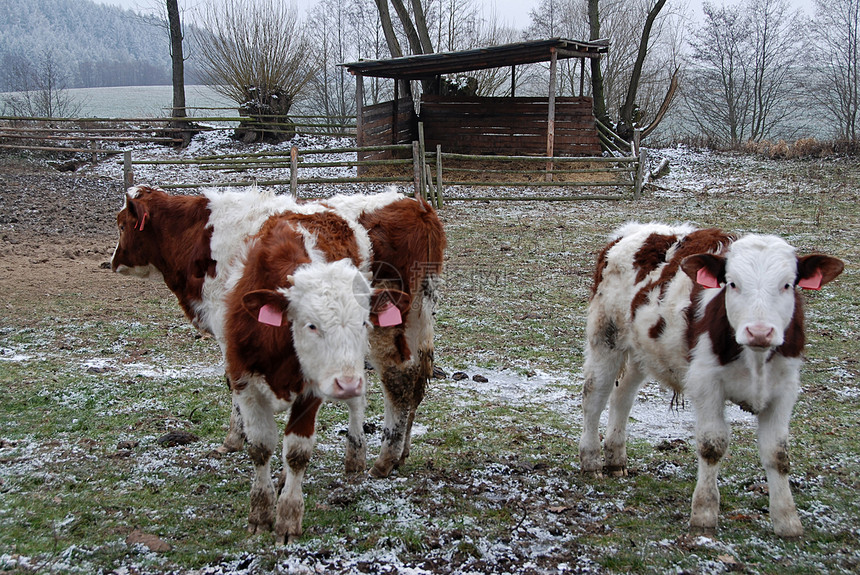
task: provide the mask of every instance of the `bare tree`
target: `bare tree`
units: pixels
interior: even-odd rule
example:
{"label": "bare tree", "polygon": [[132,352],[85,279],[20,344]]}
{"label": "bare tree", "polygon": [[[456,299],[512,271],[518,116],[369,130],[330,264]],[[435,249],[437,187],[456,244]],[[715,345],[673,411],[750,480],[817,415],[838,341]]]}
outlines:
{"label": "bare tree", "polygon": [[291,107],[315,72],[316,62],[312,62],[310,48],[304,28],[300,23],[295,6],[278,0],[224,0],[218,4],[210,5],[202,12],[199,22],[202,32],[196,32],[204,77],[214,89],[238,104],[240,114],[251,119],[241,124],[234,135],[247,143],[263,139],[278,141],[289,139],[296,133],[288,116]]}
{"label": "bare tree", "polygon": [[799,84],[797,63],[803,60],[802,48],[796,39],[802,35],[799,12],[791,13],[788,0],[747,0],[744,6],[749,15],[752,31],[753,71],[750,138],[756,140],[768,138],[788,119],[793,117],[796,121],[802,99],[795,87]]}
{"label": "bare tree", "polygon": [[749,0],[740,6],[717,8],[707,2],[704,6],[705,21],[694,35],[690,82],[684,98],[687,106],[700,129],[714,144],[736,146],[747,140],[761,140],[781,131],[788,136],[787,119],[797,127],[798,109],[802,101],[795,92],[798,83],[796,62],[801,58],[796,37],[799,33],[797,13],[790,14],[787,0]]}
{"label": "bare tree", "polygon": [[67,89],[67,79],[55,60],[51,50],[44,52],[38,63],[34,65],[29,59],[21,58],[7,61],[5,73],[7,83],[14,91],[4,97],[4,114],[27,117],[74,117],[80,114],[83,103],[75,101]]}
{"label": "bare tree", "polygon": [[718,8],[707,2],[703,6],[705,21],[695,32],[691,45],[693,50],[689,86],[684,95],[685,102],[699,128],[706,137],[715,144],[727,143],[735,147],[745,138],[750,107],[750,86],[752,82],[752,74],[748,67],[746,54],[750,39],[750,26],[739,6],[725,6]]}
{"label": "bare tree", "polygon": [[813,45],[811,49],[817,66],[814,90],[809,91],[824,109],[832,123],[838,138],[854,143],[858,142],[858,116],[860,112],[860,0],[815,0],[815,21],[812,30]]}
{"label": "bare tree", "polygon": [[[600,59],[592,59],[588,70],[590,95],[592,96],[595,116],[608,125],[618,125],[629,140],[634,126],[643,128],[649,133],[657,126],[672,102],[678,83],[678,63],[681,51],[679,14],[665,8],[665,0],[542,0],[537,9],[531,12],[532,24],[527,31],[528,37],[537,39],[560,36],[576,39],[609,39],[610,45],[608,53]],[[580,72],[574,59],[558,64],[558,89],[560,94],[578,94]]]}

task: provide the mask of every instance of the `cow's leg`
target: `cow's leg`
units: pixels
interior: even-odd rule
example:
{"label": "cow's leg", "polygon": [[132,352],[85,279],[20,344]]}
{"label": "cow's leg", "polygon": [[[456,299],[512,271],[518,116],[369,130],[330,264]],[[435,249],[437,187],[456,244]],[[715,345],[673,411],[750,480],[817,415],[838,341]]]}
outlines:
{"label": "cow's leg", "polygon": [[789,421],[794,399],[786,394],[779,398],[758,416],[758,442],[761,462],[766,472],[769,494],[769,508],[775,534],[784,537],[798,537],[804,532],[797,513],[789,482],[790,461],[788,451]]}
{"label": "cow's leg", "polygon": [[604,469],[606,473],[617,477],[627,475],[626,428],[633,403],[641,386],[644,382],[645,378],[638,365],[628,358],[623,375],[612,390],[609,400],[608,424],[604,444]]}
{"label": "cow's leg", "polygon": [[382,371],[382,383],[384,403],[384,427],[382,433],[382,444],[380,453],[370,473],[373,477],[382,478],[387,477],[405,458],[409,451],[408,439],[411,428],[411,422],[420,399],[413,399],[416,387],[420,387],[423,395],[424,383],[418,381],[415,362],[407,362],[407,365],[396,365],[390,366]]}
{"label": "cow's leg", "polygon": [[707,397],[692,397],[696,413],[696,430],[698,465],[697,481],[692,500],[690,525],[691,530],[713,536],[717,529],[720,497],[718,486],[718,475],[721,460],[728,450],[730,439],[730,430],[724,419],[724,399],[721,394],[714,394]]}
{"label": "cow's leg", "polygon": [[277,518],[275,524],[277,544],[294,541],[302,534],[302,521],[304,509],[302,490],[303,478],[315,444],[315,419],[322,400],[314,396],[301,395],[292,405],[283,443],[283,463],[285,474],[285,481],[277,503]]}
{"label": "cow's leg", "polygon": [[277,445],[278,432],[273,410],[269,402],[258,394],[249,386],[239,392],[234,392],[234,400],[240,408],[244,418],[245,435],[247,440],[247,452],[254,465],[254,475],[250,495],[250,510],[248,520],[248,530],[251,534],[271,530],[273,522],[273,515],[275,499],[275,489],[271,478],[270,459]]}
{"label": "cow's leg", "polygon": [[245,439],[240,408],[234,397],[231,401],[231,412],[228,431],[222,446],[215,448],[217,452],[224,454],[239,451],[243,448]]}
{"label": "cow's leg", "polygon": [[600,455],[599,425],[600,418],[620,371],[624,358],[624,353],[602,344],[594,345],[589,341],[586,351],[586,360],[584,366],[584,379],[582,403],[583,415],[583,427],[579,445],[581,472],[598,477],[602,475],[603,464]]}
{"label": "cow's leg", "polygon": [[364,426],[366,403],[366,396],[363,394],[347,401],[349,416],[349,421],[347,435],[347,442],[345,460],[345,469],[346,473],[358,473],[363,472],[366,468],[366,442],[364,430]]}
{"label": "cow's leg", "polygon": [[421,298],[413,298],[413,305],[406,318],[405,326],[375,328],[371,335],[371,359],[381,378],[385,405],[383,434],[381,451],[371,471],[371,475],[378,478],[387,477],[394,468],[402,464],[410,452],[411,430],[418,407],[425,394],[427,382],[432,375],[433,353],[433,311],[435,307],[435,279],[426,277],[422,283]]}

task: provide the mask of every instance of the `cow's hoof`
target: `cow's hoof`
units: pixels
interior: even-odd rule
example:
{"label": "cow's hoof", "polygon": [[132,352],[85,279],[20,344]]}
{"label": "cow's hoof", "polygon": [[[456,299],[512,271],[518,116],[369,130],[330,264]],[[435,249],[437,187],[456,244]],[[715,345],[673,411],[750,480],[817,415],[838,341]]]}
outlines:
{"label": "cow's hoof", "polygon": [[253,534],[252,535],[264,533],[271,531],[271,523],[259,523],[249,522],[248,529],[249,534]]}
{"label": "cow's hoof", "polygon": [[284,534],[282,535],[276,535],[276,544],[281,546],[294,544],[298,542],[302,534]]}
{"label": "cow's hoof", "polygon": [[716,537],[716,527],[706,526],[696,526],[690,525],[690,534],[698,536],[704,536],[713,539]]}
{"label": "cow's hoof", "polygon": [[236,445],[234,444],[229,444],[225,442],[225,443],[215,449],[214,451],[220,454],[225,454],[237,452],[243,450],[243,444]]}
{"label": "cow's hoof", "polygon": [[355,460],[351,461],[347,460],[345,464],[345,470],[346,474],[351,474],[362,473],[366,471],[367,466],[365,461],[361,460]]}
{"label": "cow's hoof", "polygon": [[594,479],[603,479],[603,474],[601,469],[581,469],[581,474],[586,477]]}
{"label": "cow's hoof", "polygon": [[623,466],[607,466],[605,469],[606,474],[611,477],[627,477],[628,475],[627,468]]}
{"label": "cow's hoof", "polygon": [[797,525],[791,524],[778,527],[774,525],[774,531],[777,536],[788,539],[800,538],[803,534],[803,529],[798,520]]}
{"label": "cow's hoof", "polygon": [[394,468],[394,465],[380,465],[378,462],[370,471],[370,476],[379,479],[386,478],[390,475]]}

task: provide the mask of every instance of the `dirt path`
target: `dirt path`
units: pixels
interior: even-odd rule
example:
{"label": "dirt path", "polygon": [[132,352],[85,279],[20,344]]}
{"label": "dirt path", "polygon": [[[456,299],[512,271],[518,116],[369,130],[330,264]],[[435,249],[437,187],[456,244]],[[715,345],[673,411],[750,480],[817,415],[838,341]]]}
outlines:
{"label": "dirt path", "polygon": [[59,172],[34,164],[0,158],[0,319],[11,309],[25,310],[30,303],[65,294],[114,302],[145,295],[160,287],[153,282],[129,281],[112,273],[109,268],[109,261],[116,242],[115,214],[122,205],[122,183],[105,178]]}

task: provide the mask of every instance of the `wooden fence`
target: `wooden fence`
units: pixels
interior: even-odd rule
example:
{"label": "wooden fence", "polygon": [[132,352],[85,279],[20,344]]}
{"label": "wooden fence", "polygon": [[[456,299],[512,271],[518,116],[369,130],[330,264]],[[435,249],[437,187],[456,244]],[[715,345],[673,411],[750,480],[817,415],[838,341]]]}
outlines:
{"label": "wooden fence", "polygon": [[[171,118],[52,118],[0,116],[0,148],[7,149],[36,150],[48,152],[83,153],[93,154],[93,162],[100,155],[113,155],[123,153],[116,146],[138,143],[159,143],[167,145],[178,145],[184,143],[181,134],[184,128],[171,126],[179,120]],[[217,116],[189,117],[184,120],[192,124],[190,130],[199,131],[234,130],[237,123],[242,122],[252,128],[255,121],[264,122],[275,129],[259,128],[260,132],[275,131],[279,128],[293,127],[298,133],[337,136],[355,136],[355,117],[334,117],[334,121],[319,121],[323,116],[289,116],[293,124],[270,122],[268,117],[227,117]],[[223,125],[202,125],[198,122],[218,123]],[[219,110],[223,108],[207,108],[203,110]]]}
{"label": "wooden fence", "polygon": [[[186,159],[133,160],[131,151],[126,151],[123,163],[125,187],[132,186],[134,165],[172,165],[193,166],[201,170],[237,173],[252,170],[289,170],[289,178],[277,179],[250,178],[207,182],[180,182],[159,184],[164,189],[186,189],[206,187],[289,186],[292,194],[299,196],[298,186],[304,184],[390,183],[412,184],[414,195],[423,197],[438,207],[443,207],[446,186],[535,188],[558,187],[568,188],[605,187],[630,189],[633,193],[601,194],[574,194],[554,196],[457,196],[456,200],[473,201],[566,201],[592,199],[615,200],[639,197],[645,168],[644,148],[640,157],[580,158],[552,158],[529,156],[485,156],[443,153],[439,145],[434,152],[425,152],[420,140],[408,145],[399,145],[303,150],[293,147],[288,151],[273,151],[250,154],[209,155]],[[319,161],[315,157],[321,154],[356,154],[356,159],[381,150],[412,156],[400,159]],[[343,177],[302,177],[302,170],[314,168],[345,168],[355,168],[360,175]],[[521,164],[538,164],[535,170],[523,170]],[[479,173],[485,178],[476,180],[474,175]],[[487,165],[500,166],[496,170]],[[315,197],[302,193],[305,198]]]}
{"label": "wooden fence", "polygon": [[[194,166],[202,170],[238,172],[265,169],[289,169],[290,177],[286,179],[263,179],[223,180],[215,182],[189,182],[158,184],[165,189],[185,189],[211,187],[289,186],[292,194],[299,196],[298,185],[305,184],[388,183],[402,183],[411,184],[415,190],[420,190],[419,179],[420,161],[416,154],[404,159],[315,161],[313,157],[322,154],[359,154],[383,150],[408,152],[418,147],[407,145],[391,145],[360,148],[353,147],[301,150],[294,146],[288,151],[273,151],[245,154],[208,155],[187,159],[134,160],[131,151],[125,151],[123,162],[123,177],[126,188],[134,184],[134,165],[173,165]],[[354,168],[384,166],[397,168],[398,175],[353,176],[341,177],[299,177],[299,170],[311,168]]]}
{"label": "wooden fence", "polygon": [[[395,144],[319,150],[300,150],[294,147],[290,151],[201,156],[193,159],[161,160],[135,160],[129,151],[125,151],[123,170],[126,187],[133,183],[133,165],[196,165],[199,169],[236,173],[250,170],[289,168],[289,179],[253,179],[220,181],[208,183],[179,182],[162,184],[163,188],[196,188],[210,186],[266,186],[289,185],[292,193],[298,194],[297,185],[304,184],[390,183],[412,184],[415,194],[426,198],[441,208],[446,186],[534,188],[627,188],[633,193],[593,194],[491,196],[465,197],[459,194],[457,200],[551,201],[638,198],[641,193],[646,165],[645,152],[635,140],[628,151],[619,146],[613,157],[549,157],[518,155],[479,155],[444,152],[439,144],[435,150],[425,150],[423,123],[417,125],[418,139],[410,144]],[[122,146],[142,142],[177,144],[180,140],[172,135],[180,129],[167,125],[176,120],[169,118],[109,119],[105,118],[26,118],[0,117],[0,148],[86,153],[96,162],[99,155],[121,154],[124,150],[104,147],[109,144]],[[358,175],[345,177],[301,177],[301,171],[310,168],[340,168],[356,168]],[[355,154],[356,160],[320,161],[314,156],[335,153]],[[239,121],[241,118],[197,117],[188,121]],[[233,129],[233,126],[205,126],[204,129]],[[618,137],[608,132],[607,140],[618,142]],[[327,129],[334,124],[318,124]],[[383,152],[389,159],[379,159]],[[73,147],[59,145],[71,143]]]}

